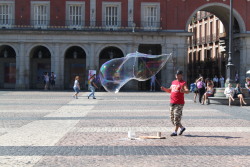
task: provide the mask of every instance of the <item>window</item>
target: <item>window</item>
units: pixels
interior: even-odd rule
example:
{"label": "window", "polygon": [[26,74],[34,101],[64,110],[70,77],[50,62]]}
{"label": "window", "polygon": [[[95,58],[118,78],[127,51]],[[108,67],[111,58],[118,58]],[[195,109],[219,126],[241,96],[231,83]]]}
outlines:
{"label": "window", "polygon": [[145,22],[146,20],[145,25],[147,27],[157,27],[157,9],[154,5],[154,7],[147,7],[145,10]]}
{"label": "window", "polygon": [[121,4],[120,2],[112,3],[108,2],[104,2],[103,5],[103,25],[107,27],[117,28],[118,27],[121,25]]}
{"label": "window", "polygon": [[3,27],[11,27],[12,24],[14,24],[14,13],[13,8],[14,10],[14,4],[13,2],[5,1],[6,2],[1,2],[0,5],[0,26]]}
{"label": "window", "polygon": [[66,10],[67,14],[66,19],[67,19],[66,21],[67,25],[71,27],[72,28],[82,28],[84,26],[84,22],[85,14],[84,15],[85,7],[85,2],[66,2]]}
{"label": "window", "polygon": [[147,29],[156,29],[160,27],[160,21],[159,23],[160,17],[160,7],[159,3],[142,3],[142,14],[141,12],[142,19],[141,17],[142,22],[142,26]]}
{"label": "window", "polygon": [[32,6],[32,22],[35,27],[40,28],[47,28],[47,27],[49,24],[50,8],[50,2],[48,1],[33,1],[31,2]]}
{"label": "window", "polygon": [[106,7],[105,22],[106,26],[118,26],[118,14],[117,10],[118,12],[118,7],[116,6],[110,6]]}

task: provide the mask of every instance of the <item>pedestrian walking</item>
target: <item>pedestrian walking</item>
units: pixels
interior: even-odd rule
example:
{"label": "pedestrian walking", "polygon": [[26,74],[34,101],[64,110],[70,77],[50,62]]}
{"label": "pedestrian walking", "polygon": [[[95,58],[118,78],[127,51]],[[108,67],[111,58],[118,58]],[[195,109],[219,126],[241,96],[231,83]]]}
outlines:
{"label": "pedestrian walking", "polygon": [[196,103],[196,98],[198,94],[198,89],[196,83],[196,82],[192,83],[190,85],[190,92],[193,92],[194,94],[194,103]]}
{"label": "pedestrian walking", "polygon": [[188,94],[189,92],[186,82],[183,79],[183,72],[181,71],[177,71],[176,76],[176,80],[173,81],[171,86],[170,87],[170,88],[161,87],[161,91],[162,90],[166,92],[171,93],[170,110],[170,116],[172,124],[175,126],[174,132],[169,136],[177,136],[177,132],[180,127],[180,130],[179,135],[183,135],[181,134],[187,129],[181,124],[182,112],[185,103],[184,98],[184,94]]}
{"label": "pedestrian walking", "polygon": [[75,92],[75,95],[74,93],[73,98],[78,99],[78,95],[80,91],[79,77],[80,76],[76,76],[75,79],[73,88]]}
{"label": "pedestrian walking", "polygon": [[198,78],[198,80],[196,82],[196,83],[198,90],[199,98],[199,102],[202,103],[202,98],[205,92],[205,84],[203,80],[203,77],[202,77]]}
{"label": "pedestrian walking", "polygon": [[88,96],[88,100],[92,95],[93,99],[96,99],[95,94],[95,88],[98,88],[96,84],[95,83],[95,78],[96,74],[95,74],[91,76],[88,82],[89,84],[89,89],[91,92]]}

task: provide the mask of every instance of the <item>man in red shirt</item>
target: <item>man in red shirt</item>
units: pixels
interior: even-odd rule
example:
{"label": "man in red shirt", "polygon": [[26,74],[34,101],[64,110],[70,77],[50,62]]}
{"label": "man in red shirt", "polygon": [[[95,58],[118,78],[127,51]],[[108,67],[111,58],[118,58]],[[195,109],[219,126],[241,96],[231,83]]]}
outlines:
{"label": "man in red shirt", "polygon": [[173,81],[171,87],[169,88],[161,87],[161,91],[162,90],[166,92],[171,93],[170,108],[170,114],[171,120],[175,128],[174,132],[170,135],[173,136],[177,136],[178,127],[179,129],[180,127],[180,131],[179,135],[183,135],[182,134],[186,129],[186,128],[182,126],[181,121],[183,107],[185,103],[184,100],[184,94],[188,94],[189,92],[186,82],[182,79],[183,77],[183,72],[181,71],[177,71],[176,76],[176,80]]}

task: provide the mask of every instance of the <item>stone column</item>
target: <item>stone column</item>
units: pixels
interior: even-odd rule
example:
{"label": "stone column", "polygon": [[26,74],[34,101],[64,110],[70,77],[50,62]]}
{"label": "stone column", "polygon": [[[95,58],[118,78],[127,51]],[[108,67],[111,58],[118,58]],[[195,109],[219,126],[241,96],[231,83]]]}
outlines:
{"label": "stone column", "polygon": [[52,56],[51,69],[56,75],[56,81],[55,88],[58,89],[63,89],[64,87],[64,67],[62,70],[61,66],[64,66],[64,62],[62,57],[64,57],[63,54],[60,53],[60,47],[58,43],[56,45],[55,43],[54,50],[54,54]]}
{"label": "stone column", "polygon": [[25,81],[24,77],[25,71],[25,61],[24,59],[25,55],[24,48],[24,44],[22,41],[19,45],[19,51],[20,52],[16,53],[16,89],[25,89]]}
{"label": "stone column", "polygon": [[[24,69],[24,77],[23,81],[25,86],[24,87],[25,89],[29,89],[30,87],[30,83],[31,85],[30,80],[30,72],[31,74],[30,69],[31,71],[30,66],[30,53],[25,51],[25,49],[28,50],[27,47],[26,48],[24,47],[25,48],[23,52],[22,58],[20,58],[24,61],[23,65]],[[24,45],[26,46],[28,45]]]}
{"label": "stone column", "polygon": [[[99,59],[97,61],[96,58],[97,57],[96,55],[95,48],[95,44],[93,43],[91,43],[90,46],[89,54],[86,58],[86,64],[87,70],[96,70],[97,66],[98,68],[99,63]],[[98,56],[99,58],[99,54]]]}

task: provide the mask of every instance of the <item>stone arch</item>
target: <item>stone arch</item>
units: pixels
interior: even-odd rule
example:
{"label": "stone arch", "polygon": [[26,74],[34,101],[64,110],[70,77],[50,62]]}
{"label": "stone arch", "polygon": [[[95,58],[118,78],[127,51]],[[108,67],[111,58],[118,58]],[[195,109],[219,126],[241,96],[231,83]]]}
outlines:
{"label": "stone arch", "polygon": [[66,51],[70,48],[72,47],[76,47],[75,46],[80,48],[83,49],[86,54],[86,58],[88,54],[89,53],[88,48],[82,45],[76,44],[70,44],[65,47],[64,48],[61,53],[62,53],[63,57],[65,58]]}
{"label": "stone arch", "polygon": [[50,45],[42,44],[35,44],[31,46],[27,49],[26,55],[32,56],[31,55],[31,54],[34,48],[35,49],[37,47],[41,46],[47,48],[51,54],[51,58],[52,57],[54,53],[52,47],[48,46]]}
{"label": "stone arch", "polygon": [[124,50],[126,49],[122,48],[122,46],[121,45],[113,44],[105,44],[107,45],[103,45],[98,48],[96,54],[98,57],[99,59],[100,54],[102,51],[104,49],[108,47],[115,47],[121,50],[124,56],[126,56],[126,54]]}
{"label": "stone arch", "polygon": [[[124,57],[124,55],[123,51],[119,48],[115,46],[108,46],[106,47],[105,47],[100,51],[99,56],[99,68],[100,68],[102,64],[111,59],[115,58],[119,58]],[[107,55],[110,54],[110,56]]]}
{"label": "stone arch", "polygon": [[[192,13],[189,17],[186,23],[186,25],[185,30],[188,31],[188,27],[194,15],[199,11],[203,10],[211,13],[215,15],[221,20],[224,25],[228,25],[229,23],[229,18],[230,6],[222,3],[209,3],[204,5],[203,5],[199,7],[194,11]],[[236,9],[234,9],[233,12],[235,19],[238,21],[240,29],[240,33],[242,33],[246,32],[246,25],[242,17]],[[226,30],[227,33],[228,31],[228,26],[224,26]]]}

